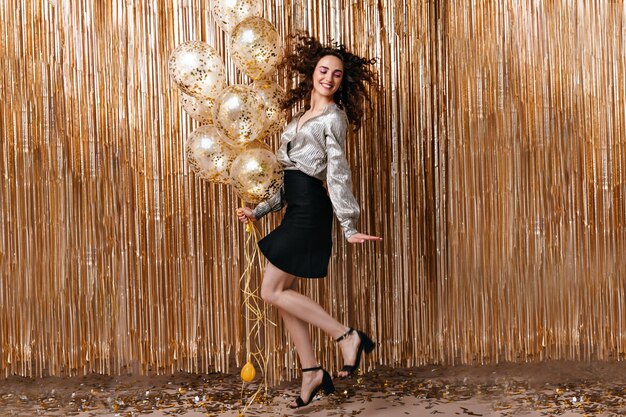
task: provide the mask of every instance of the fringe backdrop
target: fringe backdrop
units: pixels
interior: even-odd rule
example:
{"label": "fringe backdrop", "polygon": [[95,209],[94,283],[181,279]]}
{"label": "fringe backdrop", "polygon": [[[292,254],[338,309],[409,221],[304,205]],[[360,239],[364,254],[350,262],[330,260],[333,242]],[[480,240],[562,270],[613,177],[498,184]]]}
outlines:
{"label": "fringe backdrop", "polygon": [[[358,54],[376,58],[382,89],[374,93],[361,131],[349,134],[348,147],[357,199],[362,204],[361,230],[384,237],[383,243],[349,247],[337,229],[329,278],[301,287],[342,322],[369,331],[380,344],[368,364],[400,366],[552,359],[625,359],[626,351],[626,8],[622,0],[505,0],[483,1],[367,0],[264,0],[264,15],[287,41],[296,30],[306,30],[323,41],[338,40]],[[230,189],[197,180],[185,164],[184,142],[196,124],[182,112],[175,87],[168,77],[167,60],[172,49],[186,40],[205,40],[224,56],[229,83],[246,82],[229,59],[226,35],[213,23],[209,0],[1,0],[0,7],[0,372],[21,375],[186,371],[195,372],[227,371],[245,358],[240,285],[245,233],[233,214],[239,203]],[[280,325],[264,329],[271,379],[293,378],[298,365],[293,348]],[[313,333],[321,364],[332,370],[340,366],[339,352],[329,336]],[[278,214],[261,221],[264,233],[279,222]],[[279,323],[276,313],[269,308],[270,320]]]}

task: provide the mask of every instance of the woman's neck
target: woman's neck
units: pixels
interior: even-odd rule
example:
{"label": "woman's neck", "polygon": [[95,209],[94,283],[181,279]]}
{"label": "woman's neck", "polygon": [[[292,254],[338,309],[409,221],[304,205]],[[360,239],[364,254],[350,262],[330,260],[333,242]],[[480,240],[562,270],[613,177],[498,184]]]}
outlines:
{"label": "woman's neck", "polygon": [[335,101],[330,97],[323,96],[313,91],[310,101],[310,106],[309,110],[313,113],[323,110],[327,106]]}

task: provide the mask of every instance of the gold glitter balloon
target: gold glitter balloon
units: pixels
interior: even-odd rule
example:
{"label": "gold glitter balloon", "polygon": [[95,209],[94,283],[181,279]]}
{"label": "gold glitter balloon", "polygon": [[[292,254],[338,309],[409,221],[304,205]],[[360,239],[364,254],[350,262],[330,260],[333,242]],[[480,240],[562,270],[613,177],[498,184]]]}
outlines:
{"label": "gold glitter balloon", "polygon": [[212,11],[215,22],[227,33],[231,33],[236,25],[247,18],[253,16],[262,16],[262,2],[253,0],[213,0],[213,4]]}
{"label": "gold glitter balloon", "polygon": [[247,143],[243,146],[243,150],[257,149],[261,149],[266,150],[271,152],[272,150],[268,144],[260,140],[256,140],[251,142]]}
{"label": "gold glitter balloon", "polygon": [[226,88],[223,92],[216,100],[213,112],[213,116],[215,125],[220,131],[225,136],[235,145],[240,146],[252,141],[263,137],[267,120],[266,113],[262,103],[250,87],[245,85],[233,85]]}
{"label": "gold glitter balloon", "polygon": [[228,172],[232,162],[236,158],[236,154],[235,150],[223,141],[217,129],[212,125],[204,125],[196,129],[190,136],[186,144],[186,151],[188,162],[192,170],[201,178],[218,183],[229,183],[229,177]]}
{"label": "gold glitter balloon", "polygon": [[183,108],[190,117],[202,123],[206,123],[211,124],[213,121],[212,111],[215,103],[215,100],[211,98],[201,99],[181,92],[180,101]]}
{"label": "gold glitter balloon", "polygon": [[214,48],[203,42],[199,41],[191,41],[179,45],[171,54],[168,62],[169,74],[180,89],[185,93],[201,99],[211,98],[214,99],[223,89],[226,85],[225,76],[225,68],[221,57]]}
{"label": "gold glitter balloon", "polygon": [[260,17],[251,17],[244,20],[233,29],[230,44],[231,55],[236,65],[251,78],[255,80],[266,77],[276,70],[276,67],[283,57],[283,48],[282,41],[273,25],[265,19]]}
{"label": "gold glitter balloon", "polygon": [[251,86],[253,90],[261,100],[264,106],[268,121],[266,127],[266,131],[268,136],[275,134],[283,128],[286,121],[286,113],[281,107],[281,103],[285,96],[285,92],[276,82],[269,80],[256,80]]}
{"label": "gold glitter balloon", "polygon": [[279,163],[275,155],[270,151],[258,148],[243,151],[233,162],[230,171],[231,183],[239,197],[243,200],[248,203],[256,204],[267,199],[279,190],[283,182],[282,168]]}

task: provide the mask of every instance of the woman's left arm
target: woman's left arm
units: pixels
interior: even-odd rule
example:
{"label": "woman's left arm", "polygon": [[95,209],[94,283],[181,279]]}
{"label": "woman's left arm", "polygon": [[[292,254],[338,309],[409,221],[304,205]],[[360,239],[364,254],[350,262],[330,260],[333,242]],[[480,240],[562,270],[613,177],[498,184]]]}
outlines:
{"label": "woman's left arm", "polygon": [[345,155],[345,143],[348,121],[344,113],[336,113],[336,117],[330,120],[326,133],[327,173],[327,182],[328,190],[335,214],[339,221],[348,242],[353,243],[363,243],[369,240],[382,240],[381,238],[361,233],[356,230],[356,222],[360,213],[359,206],[353,194],[352,189],[351,171]]}

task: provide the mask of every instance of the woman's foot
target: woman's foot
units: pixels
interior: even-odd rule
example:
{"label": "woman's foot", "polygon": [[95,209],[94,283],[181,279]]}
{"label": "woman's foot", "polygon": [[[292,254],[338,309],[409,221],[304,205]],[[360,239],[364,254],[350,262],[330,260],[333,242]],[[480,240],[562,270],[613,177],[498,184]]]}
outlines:
{"label": "woman's foot", "polygon": [[[360,339],[358,333],[350,330],[345,334],[343,339],[338,342],[342,352],[343,360],[343,364],[355,364],[357,355],[359,349]],[[349,375],[348,371],[342,369],[342,370],[337,373],[340,378],[344,378]]]}
{"label": "woman's foot", "polygon": [[302,382],[300,396],[293,402],[289,404],[289,408],[299,408],[308,405],[321,388],[327,394],[333,393],[335,389],[329,374],[320,367],[316,367],[314,368],[302,369]]}
{"label": "woman's foot", "polygon": [[359,368],[362,352],[370,353],[375,348],[375,344],[367,335],[360,331],[349,328],[343,335],[336,339],[339,344],[342,351],[342,355],[344,360],[344,365],[341,371],[337,372],[340,378],[346,378]]}

